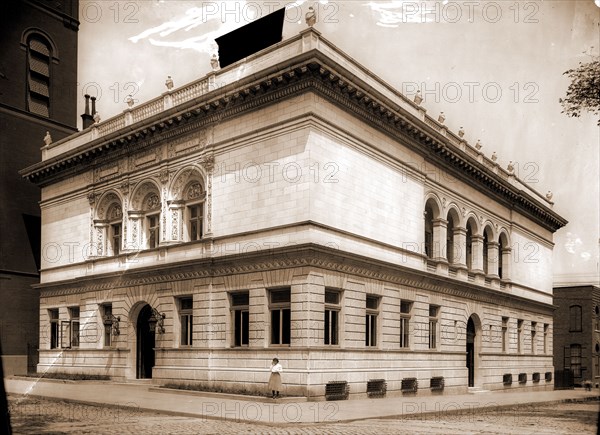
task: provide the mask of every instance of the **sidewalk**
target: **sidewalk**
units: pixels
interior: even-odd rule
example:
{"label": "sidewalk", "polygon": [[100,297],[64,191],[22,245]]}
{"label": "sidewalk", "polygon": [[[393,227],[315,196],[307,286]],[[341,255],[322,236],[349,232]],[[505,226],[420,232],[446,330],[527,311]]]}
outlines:
{"label": "sidewalk", "polygon": [[303,398],[297,400],[290,398],[276,400],[209,393],[167,390],[145,383],[121,383],[106,381],[73,381],[41,380],[12,377],[4,379],[7,393],[38,396],[104,405],[125,415],[134,417],[136,411],[143,409],[178,415],[184,415],[210,419],[218,419],[273,424],[313,423],[350,421],[374,418],[399,418],[427,413],[481,413],[494,408],[528,404],[532,406],[543,403],[576,400],[591,400],[598,395],[598,391],[587,392],[580,389],[536,392],[488,392],[475,394],[453,395],[419,396],[356,400],[308,402]]}

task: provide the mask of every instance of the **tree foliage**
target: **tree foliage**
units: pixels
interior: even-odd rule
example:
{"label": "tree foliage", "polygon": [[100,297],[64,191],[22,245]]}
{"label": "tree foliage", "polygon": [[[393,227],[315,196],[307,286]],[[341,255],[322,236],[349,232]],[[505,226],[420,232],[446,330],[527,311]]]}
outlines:
{"label": "tree foliage", "polygon": [[[561,111],[572,117],[579,117],[582,111],[587,111],[599,115],[600,113],[600,58],[594,58],[592,61],[585,63],[580,62],[576,69],[570,69],[563,73],[572,80],[567,90],[565,99],[560,98],[559,102],[565,110]],[[600,125],[600,118],[597,123]]]}

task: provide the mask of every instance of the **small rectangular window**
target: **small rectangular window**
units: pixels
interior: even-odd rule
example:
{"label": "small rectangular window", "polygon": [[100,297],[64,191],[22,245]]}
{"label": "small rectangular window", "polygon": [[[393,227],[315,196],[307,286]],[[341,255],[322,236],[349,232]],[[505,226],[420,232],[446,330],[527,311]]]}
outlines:
{"label": "small rectangular window", "polygon": [[115,256],[120,254],[121,243],[122,239],[122,225],[123,224],[120,223],[111,225],[111,242],[113,253]]}
{"label": "small rectangular window", "polygon": [[326,289],[324,297],[324,345],[339,345],[338,334],[340,306],[339,304],[340,298],[340,292]]}
{"label": "small rectangular window", "polygon": [[114,328],[117,328],[119,326],[113,324],[114,318],[113,320],[112,304],[103,304],[102,307],[102,311],[104,331],[104,346],[109,348],[112,344],[112,337],[114,334]]}
{"label": "small rectangular window", "polygon": [[435,305],[429,305],[429,339],[428,341],[429,349],[437,349],[437,328],[438,322],[439,306]]}
{"label": "small rectangular window", "polygon": [[203,234],[203,204],[196,204],[188,206],[188,215],[189,217],[188,222],[190,241],[194,241],[202,239]]}
{"label": "small rectangular window", "polygon": [[160,241],[159,232],[160,223],[159,215],[153,215],[147,217],[148,225],[148,248],[152,249],[158,247]]}
{"label": "small rectangular window", "polygon": [[502,334],[501,338],[502,342],[502,352],[507,352],[508,334],[508,322],[509,318],[507,317],[502,317]]}
{"label": "small rectangular window", "polygon": [[69,307],[70,317],[70,347],[79,347],[80,341],[80,307]]}
{"label": "small rectangular window", "polygon": [[231,293],[231,302],[233,326],[233,341],[235,347],[248,346],[249,344],[249,291],[239,292]]}
{"label": "small rectangular window", "polygon": [[410,326],[410,313],[411,315],[412,302],[403,300],[401,301],[400,310],[401,315],[400,320],[400,348],[409,348]]}
{"label": "small rectangular window", "polygon": [[284,289],[282,290],[271,290],[270,293],[271,330],[271,344],[276,345],[289,345],[291,341],[291,289]]}
{"label": "small rectangular window", "polygon": [[373,295],[366,295],[366,305],[365,328],[365,346],[370,347],[375,347],[377,344],[377,319],[379,312],[378,310],[380,297]]}
{"label": "small rectangular window", "polygon": [[59,348],[59,309],[48,309],[48,315],[50,323],[50,348],[53,349]]}
{"label": "small rectangular window", "polygon": [[192,297],[183,297],[179,299],[179,313],[180,317],[181,333],[180,342],[181,346],[192,346],[193,342],[193,301]]}
{"label": "small rectangular window", "polygon": [[523,320],[519,319],[517,322],[517,352],[520,353],[522,352],[522,343],[521,345],[522,339],[522,334]]}

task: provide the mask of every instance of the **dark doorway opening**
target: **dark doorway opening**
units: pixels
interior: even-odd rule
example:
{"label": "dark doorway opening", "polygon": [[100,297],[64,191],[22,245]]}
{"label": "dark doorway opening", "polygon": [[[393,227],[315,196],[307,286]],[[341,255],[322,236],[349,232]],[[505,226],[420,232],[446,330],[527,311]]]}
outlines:
{"label": "dark doorway opening", "polygon": [[466,365],[468,369],[468,387],[474,387],[475,365],[475,325],[472,319],[473,318],[469,318],[467,325],[466,356]]}
{"label": "dark doorway opening", "polygon": [[152,314],[152,310],[150,305],[145,305],[141,310],[138,316],[137,325],[137,370],[136,377],[139,379],[152,379],[152,371],[155,361],[155,354],[154,350],[155,344],[155,332],[150,330],[150,325],[149,320]]}

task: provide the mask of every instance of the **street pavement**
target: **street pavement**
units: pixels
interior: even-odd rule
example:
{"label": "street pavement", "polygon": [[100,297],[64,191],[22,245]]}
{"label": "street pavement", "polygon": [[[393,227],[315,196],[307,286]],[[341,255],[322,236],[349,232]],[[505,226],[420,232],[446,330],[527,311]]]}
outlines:
{"label": "street pavement", "polygon": [[181,391],[162,389],[144,382],[123,383],[108,381],[67,381],[14,377],[4,379],[7,393],[29,396],[68,400],[74,402],[102,405],[99,412],[110,413],[122,421],[142,410],[150,410],[174,415],[194,417],[205,420],[214,419],[236,422],[261,423],[286,426],[294,424],[344,422],[372,419],[398,418],[429,414],[440,416],[458,413],[474,415],[488,410],[519,405],[591,400],[598,397],[599,391],[570,390],[515,392],[482,392],[477,394],[412,396],[354,400],[309,402],[304,398],[291,398],[273,399],[202,392]]}

